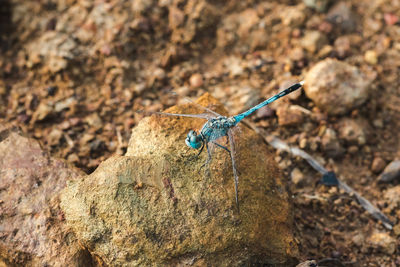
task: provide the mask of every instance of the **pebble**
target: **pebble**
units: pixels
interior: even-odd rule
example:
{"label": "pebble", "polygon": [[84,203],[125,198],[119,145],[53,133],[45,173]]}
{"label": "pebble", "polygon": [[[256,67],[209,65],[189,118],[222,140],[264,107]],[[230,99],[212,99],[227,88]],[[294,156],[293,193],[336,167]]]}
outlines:
{"label": "pebble", "polygon": [[308,7],[314,9],[319,12],[323,12],[326,11],[327,8],[330,1],[328,0],[303,0],[303,3]]}
{"label": "pebble", "polygon": [[328,12],[326,16],[326,19],[333,24],[337,26],[344,32],[351,32],[355,30],[356,28],[356,17],[351,10],[350,7],[349,3],[343,2],[339,2],[331,8]]}
{"label": "pebble", "polygon": [[60,130],[56,128],[53,128],[49,134],[48,133],[47,140],[49,145],[54,146],[59,144],[61,139],[63,135],[63,132]]}
{"label": "pebble", "polygon": [[380,175],[378,180],[381,182],[390,182],[396,179],[399,179],[400,177],[400,160],[395,160],[391,162],[385,167],[385,168],[382,174]]}
{"label": "pebble", "polygon": [[339,156],[343,154],[344,150],[340,144],[336,133],[333,129],[329,128],[327,128],[322,138],[321,142],[323,150],[325,151],[327,155],[334,158]]}
{"label": "pebble", "polygon": [[307,260],[307,261],[300,263],[297,265],[295,266],[298,267],[318,267],[318,265],[316,261],[314,260]]}
{"label": "pebble", "polygon": [[298,27],[302,25],[306,18],[306,15],[303,9],[299,8],[299,6],[289,6],[282,10],[281,15],[282,24],[286,26],[294,28]]}
{"label": "pebble", "polygon": [[318,31],[307,31],[305,35],[302,39],[301,42],[301,46],[308,51],[312,53],[314,53],[328,43],[328,40],[326,36],[322,33]]}
{"label": "pebble", "polygon": [[349,55],[351,50],[351,44],[350,40],[348,36],[341,36],[335,40],[334,45],[336,51],[339,57],[339,58],[343,58]]}
{"label": "pebble", "polygon": [[44,102],[41,102],[38,107],[36,111],[34,112],[32,122],[35,122],[36,120],[40,121],[45,119],[53,115],[53,107]]}
{"label": "pebble", "polygon": [[203,84],[203,76],[201,74],[197,73],[196,73],[192,75],[191,76],[189,80],[190,86],[194,88],[198,88],[202,86]]}
{"label": "pebble", "polygon": [[291,180],[295,185],[299,185],[300,184],[304,181],[305,177],[303,173],[298,168],[294,168],[291,173],[290,176],[291,176]]}
{"label": "pebble", "polygon": [[375,173],[379,173],[385,168],[386,164],[386,162],[380,157],[375,157],[372,162],[371,167],[371,171]]}
{"label": "pebble", "polygon": [[339,123],[339,137],[347,141],[348,143],[353,144],[363,145],[366,144],[366,138],[367,140],[365,129],[367,128],[366,123],[367,122],[362,121],[345,118],[346,119],[342,119]]}
{"label": "pebble", "polygon": [[387,254],[388,255],[393,255],[396,249],[396,240],[387,233],[385,232],[379,232],[375,231],[377,232],[372,233],[372,235],[368,237],[367,241],[370,247],[376,248],[377,249]]}
{"label": "pebble", "polygon": [[384,192],[383,196],[386,201],[387,207],[386,207],[389,211],[398,211],[398,210],[400,207],[400,185],[398,185],[388,189]]}
{"label": "pebble", "polygon": [[265,106],[261,108],[256,111],[256,118],[259,119],[263,119],[272,117],[274,114],[275,113],[273,109],[272,110],[269,106]]}
{"label": "pebble", "polygon": [[293,109],[291,105],[283,104],[278,107],[276,113],[278,117],[278,124],[281,126],[290,126],[297,125],[302,123],[304,119],[304,117],[303,113],[294,108]]}
{"label": "pebble", "polygon": [[95,130],[97,131],[99,129],[103,127],[103,123],[101,119],[97,113],[90,114],[92,115],[87,116],[85,120],[88,124],[90,126]]}
{"label": "pebble", "polygon": [[304,89],[307,96],[322,110],[326,112],[330,115],[340,115],[348,112],[364,103],[368,98],[368,94],[370,82],[360,70],[356,67],[352,66],[347,63],[328,58],[319,62],[310,69],[306,76]]}
{"label": "pebble", "polygon": [[377,53],[373,50],[367,50],[364,55],[364,60],[368,63],[372,65],[376,65],[378,62],[378,58]]}
{"label": "pebble", "polygon": [[70,154],[67,158],[67,161],[73,163],[79,162],[79,158],[77,154],[73,153],[74,154]]}
{"label": "pebble", "polygon": [[399,21],[399,17],[391,13],[385,13],[384,15],[384,19],[386,24],[391,26],[392,25],[396,24]]}

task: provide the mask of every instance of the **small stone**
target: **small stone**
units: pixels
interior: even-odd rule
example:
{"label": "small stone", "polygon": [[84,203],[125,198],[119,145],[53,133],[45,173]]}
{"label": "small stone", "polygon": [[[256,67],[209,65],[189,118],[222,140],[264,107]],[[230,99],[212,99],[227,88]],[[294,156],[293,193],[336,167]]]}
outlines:
{"label": "small stone", "polygon": [[347,150],[349,154],[355,155],[353,154],[355,154],[359,151],[358,146],[352,145],[353,146],[349,146]]}
{"label": "small stone", "polygon": [[372,65],[376,65],[378,62],[378,58],[377,53],[373,50],[369,50],[365,52],[364,57],[365,61],[370,64]]}
{"label": "small stone", "polygon": [[304,89],[306,94],[320,109],[325,111],[330,115],[335,115],[344,114],[367,101],[370,81],[366,79],[365,75],[361,73],[359,69],[344,62],[342,62],[332,59],[326,59],[321,61],[310,69],[306,76]]}
{"label": "small stone", "polygon": [[80,140],[81,147],[82,146],[86,145],[89,142],[95,138],[95,136],[93,134],[85,133]]}
{"label": "small stone", "polygon": [[103,123],[101,119],[97,113],[94,113],[86,117],[85,121],[94,129],[97,130],[103,127]]}
{"label": "small stone", "polygon": [[386,190],[383,195],[384,199],[386,200],[387,208],[390,211],[397,211],[400,207],[400,185],[397,185]]}
{"label": "small stone", "polygon": [[312,53],[313,53],[320,49],[326,44],[328,43],[327,37],[325,35],[318,31],[308,31],[302,39],[301,42],[301,46],[308,51]]}
{"label": "small stone", "polygon": [[398,238],[400,235],[400,224],[396,224],[393,228],[394,235],[395,234]]}
{"label": "small stone", "polygon": [[371,165],[371,171],[375,173],[379,173],[380,172],[385,168],[386,164],[386,162],[380,157],[375,157],[373,160],[372,164]]}
{"label": "small stone", "polygon": [[367,239],[369,246],[379,250],[387,254],[388,255],[393,255],[396,249],[396,240],[387,233],[385,232],[378,232],[376,231]]}
{"label": "small stone", "polygon": [[340,58],[343,58],[350,54],[351,47],[350,40],[348,36],[341,36],[335,40],[334,46],[337,53]]}
{"label": "small stone", "polygon": [[73,153],[71,154],[67,157],[67,161],[73,163],[75,163],[79,162],[79,156],[77,154]]}
{"label": "small stone", "polygon": [[34,112],[32,122],[39,121],[41,121],[53,115],[54,115],[54,110],[52,106],[44,102],[41,102],[38,107],[36,111]]}
{"label": "small stone", "polygon": [[60,142],[61,137],[62,139],[63,134],[64,133],[60,130],[56,128],[55,128],[48,134],[47,138],[48,144],[52,146],[58,145]]}
{"label": "small stone", "polygon": [[297,168],[294,168],[291,173],[290,176],[291,176],[291,180],[295,185],[299,185],[300,184],[304,181],[305,177],[303,173]]}
{"label": "small stone", "polygon": [[196,73],[192,75],[191,76],[189,80],[190,86],[194,88],[198,88],[202,86],[203,84],[203,76],[201,74],[197,73]]}
{"label": "small stone", "polygon": [[365,241],[365,237],[364,234],[360,233],[357,234],[352,238],[352,242],[359,247],[362,247],[363,246]]}
{"label": "small stone", "polygon": [[314,9],[319,12],[323,12],[326,11],[327,8],[330,1],[328,0],[303,0],[303,3],[308,7]]}
{"label": "small stone", "polygon": [[385,168],[383,172],[380,176],[378,180],[381,182],[390,182],[396,179],[399,179],[400,177],[400,160],[395,160],[391,162],[385,167]]}
{"label": "small stone", "polygon": [[366,144],[367,136],[366,131],[368,126],[367,126],[365,121],[345,118],[346,119],[342,119],[339,123],[339,136],[346,141],[351,144],[355,144],[362,145]]}
{"label": "small stone", "polygon": [[303,122],[304,118],[304,117],[303,113],[294,108],[293,109],[291,105],[283,104],[278,107],[276,114],[277,112],[278,120],[278,124],[281,126],[290,126],[297,125]]}
{"label": "small stone", "polygon": [[399,17],[391,13],[385,13],[384,15],[384,19],[386,24],[391,26],[392,25],[396,24],[399,21]]}
{"label": "small stone", "polygon": [[256,111],[256,118],[261,119],[269,118],[273,116],[275,113],[273,109],[272,110],[269,106],[265,106],[261,108]]}
{"label": "small stone", "polygon": [[377,128],[381,128],[380,129],[384,127],[384,123],[382,119],[378,118],[380,119],[377,119],[373,120],[372,124]]}
{"label": "small stone", "polygon": [[295,266],[298,267],[318,267],[318,265],[316,261],[314,260],[307,260],[307,261],[300,263],[297,265]]}
{"label": "small stone", "polygon": [[351,10],[350,5],[350,3],[344,2],[339,2],[331,8],[328,12],[326,16],[326,19],[333,24],[340,27],[342,31],[347,32],[351,32],[355,30],[356,28],[356,21],[355,19],[356,17]]}
{"label": "small stone", "polygon": [[281,16],[282,24],[293,28],[299,27],[305,20],[306,16],[304,9],[300,9],[299,6],[289,6],[282,10]]}
{"label": "small stone", "polygon": [[342,154],[343,154],[344,150],[341,146],[337,137],[336,133],[333,129],[329,128],[327,128],[322,138],[321,143],[324,150],[327,154],[328,156],[332,157],[336,157]]}
{"label": "small stone", "polygon": [[304,149],[308,146],[307,145],[308,142],[306,138],[302,138],[299,143],[299,147],[302,149]]}

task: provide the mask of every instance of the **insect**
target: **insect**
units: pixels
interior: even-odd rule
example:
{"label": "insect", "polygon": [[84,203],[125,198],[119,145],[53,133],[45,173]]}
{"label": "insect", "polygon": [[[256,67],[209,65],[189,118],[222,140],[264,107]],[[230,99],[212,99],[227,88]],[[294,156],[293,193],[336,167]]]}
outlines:
{"label": "insect", "polygon": [[[207,120],[199,132],[192,130],[189,131],[185,140],[186,145],[191,148],[200,149],[197,155],[198,157],[206,147],[208,154],[207,160],[202,167],[210,162],[212,158],[211,152],[209,148],[209,144],[212,144],[223,149],[229,153],[232,163],[235,191],[235,198],[237,207],[239,211],[238,188],[238,184],[239,178],[235,158],[235,147],[232,129],[236,127],[239,122],[250,115],[257,110],[294,91],[302,87],[305,81],[301,81],[301,82],[294,84],[286,89],[255,106],[244,112],[234,116],[228,117],[221,115],[214,111],[205,107],[195,104],[205,110],[207,113],[197,114],[179,114],[175,113],[153,112],[156,114],[170,116],[174,116],[198,118]],[[225,136],[228,138],[230,148],[217,143],[217,140]]]}

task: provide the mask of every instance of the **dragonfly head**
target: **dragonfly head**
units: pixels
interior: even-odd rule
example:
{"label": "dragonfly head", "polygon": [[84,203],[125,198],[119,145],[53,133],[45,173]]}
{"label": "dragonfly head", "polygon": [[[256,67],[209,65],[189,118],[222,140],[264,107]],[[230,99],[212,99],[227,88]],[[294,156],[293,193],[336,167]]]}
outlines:
{"label": "dragonfly head", "polygon": [[201,147],[203,143],[203,139],[201,135],[198,135],[196,131],[192,130],[187,134],[187,138],[185,140],[186,145],[192,148],[197,149]]}

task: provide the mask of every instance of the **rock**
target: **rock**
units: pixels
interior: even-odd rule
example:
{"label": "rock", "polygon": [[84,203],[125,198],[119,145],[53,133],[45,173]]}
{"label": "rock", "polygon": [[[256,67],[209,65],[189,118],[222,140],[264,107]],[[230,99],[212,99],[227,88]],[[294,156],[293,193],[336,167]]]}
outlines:
{"label": "rock", "polygon": [[49,145],[54,146],[59,144],[61,139],[63,135],[63,132],[60,130],[56,128],[55,128],[51,130],[51,131],[47,137],[48,143]]}
{"label": "rock", "polygon": [[328,43],[328,41],[325,35],[318,31],[307,31],[305,35],[302,39],[301,42],[301,46],[308,51],[312,53],[314,53]]}
{"label": "rock", "polygon": [[387,209],[388,208],[390,210],[395,210],[397,211],[400,206],[400,185],[398,185],[391,188],[387,189],[383,196],[386,201],[388,205]]}
{"label": "rock", "polygon": [[316,261],[314,260],[307,260],[307,261],[300,263],[297,265],[295,266],[298,267],[318,267],[318,265]]}
{"label": "rock", "polygon": [[321,142],[323,150],[325,151],[327,155],[334,158],[339,156],[343,154],[344,150],[340,144],[335,131],[331,128],[327,128],[322,138]]}
{"label": "rock", "polygon": [[35,140],[24,137],[13,130],[1,130],[0,149],[0,167],[1,173],[0,196],[1,201],[0,208],[0,266],[93,266],[94,263],[89,253],[79,245],[75,236],[64,223],[63,213],[59,207],[59,192],[65,187],[67,179],[75,179],[83,174],[79,171],[69,166],[63,161],[50,158],[40,147],[39,143]]}
{"label": "rock", "polygon": [[[292,265],[291,259],[298,254],[291,230],[292,220],[290,203],[281,176],[269,150],[258,135],[242,125],[236,147],[240,160],[237,165],[240,172],[239,188],[240,214],[236,211],[232,171],[229,155],[222,148],[215,151],[212,162],[205,172],[200,170],[207,157],[206,152],[196,159],[191,159],[189,155],[195,155],[197,151],[188,152],[184,140],[188,131],[202,126],[204,120],[178,117],[162,117],[154,115],[143,119],[134,130],[125,156],[115,156],[102,163],[95,172],[81,180],[71,181],[63,192],[61,206],[65,213],[67,224],[73,229],[82,245],[110,266],[122,265],[129,266],[178,266],[189,261],[196,265],[233,266],[255,262],[262,264],[272,263],[276,266],[285,266]],[[166,112],[183,113],[202,113],[192,103],[170,108]],[[217,112],[225,113],[218,102],[207,94],[196,101],[203,106],[217,106]]]}
{"label": "rock", "polygon": [[366,144],[367,137],[368,125],[366,121],[361,120],[357,120],[345,118],[346,119],[342,119],[339,123],[339,137],[347,141],[348,143],[353,144],[363,145]]}
{"label": "rock", "polygon": [[375,157],[372,162],[371,167],[371,171],[375,173],[379,173],[385,168],[386,164],[386,162],[380,157]]}
{"label": "rock", "polygon": [[202,86],[203,84],[203,78],[201,74],[200,73],[196,73],[192,75],[191,76],[189,80],[190,86],[193,88],[198,88]]}
{"label": "rock", "polygon": [[297,6],[288,6],[281,11],[280,15],[283,25],[294,28],[301,26],[304,22],[306,17],[306,14],[304,8],[301,8],[301,5]]}
{"label": "rock", "polygon": [[322,12],[326,11],[327,8],[330,1],[331,0],[303,0],[303,2],[307,7],[312,8],[318,11],[318,12]]}
{"label": "rock", "polygon": [[297,185],[301,184],[304,180],[304,175],[298,168],[294,168],[291,173],[290,175],[291,177],[292,182],[296,185]]}
{"label": "rock", "polygon": [[36,122],[37,121],[41,121],[48,118],[55,115],[54,110],[54,109],[52,105],[44,102],[41,102],[36,110],[33,114],[32,119],[32,123]]}
{"label": "rock", "polygon": [[399,179],[400,177],[400,160],[395,160],[393,161],[387,165],[383,172],[380,176],[378,180],[381,182],[390,182],[396,179]]}
{"label": "rock", "polygon": [[372,65],[376,65],[378,62],[378,56],[376,52],[377,51],[371,50],[367,50],[364,55],[364,58],[366,62]]}
{"label": "rock", "polygon": [[390,236],[388,233],[384,232],[378,232],[376,231],[372,233],[372,235],[366,240],[369,244],[369,246],[385,253],[388,255],[393,255],[394,252],[395,254],[396,248],[396,239]]}
{"label": "rock", "polygon": [[304,116],[302,112],[301,112],[292,105],[285,104],[281,104],[277,109],[276,113],[278,117],[278,124],[282,126],[284,126],[297,125],[302,123],[304,119]]}
{"label": "rock", "polygon": [[356,21],[355,19],[356,17],[351,10],[349,3],[343,2],[345,1],[340,1],[329,10],[326,16],[327,21],[328,21],[339,28],[342,32],[352,32],[356,30]]}
{"label": "rock", "polygon": [[306,76],[304,89],[307,96],[321,109],[331,115],[337,115],[344,114],[356,107],[361,105],[367,100],[370,81],[361,73],[359,69],[344,62],[342,62],[332,59],[326,59],[321,61],[310,69]]}
{"label": "rock", "polygon": [[348,36],[341,36],[337,38],[334,43],[335,49],[337,53],[338,57],[343,58],[349,55],[351,50],[351,46],[350,39]]}

